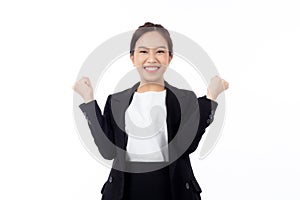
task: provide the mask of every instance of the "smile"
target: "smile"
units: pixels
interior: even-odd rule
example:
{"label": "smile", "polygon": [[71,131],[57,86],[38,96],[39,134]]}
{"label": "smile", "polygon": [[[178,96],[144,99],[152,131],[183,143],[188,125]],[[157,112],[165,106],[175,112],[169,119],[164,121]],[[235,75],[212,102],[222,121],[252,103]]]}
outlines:
{"label": "smile", "polygon": [[151,72],[155,72],[161,67],[155,66],[145,66],[147,67],[143,67],[146,71]]}

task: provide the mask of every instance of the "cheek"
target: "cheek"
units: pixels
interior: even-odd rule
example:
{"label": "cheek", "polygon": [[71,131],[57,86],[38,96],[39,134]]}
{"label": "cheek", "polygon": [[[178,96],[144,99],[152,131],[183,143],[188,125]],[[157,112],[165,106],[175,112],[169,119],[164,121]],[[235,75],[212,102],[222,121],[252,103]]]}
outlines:
{"label": "cheek", "polygon": [[169,57],[167,56],[163,56],[165,57],[161,57],[160,61],[163,63],[169,63],[170,61]]}
{"label": "cheek", "polygon": [[143,62],[143,58],[139,56],[136,56],[134,59],[135,64],[136,63],[140,63]]}

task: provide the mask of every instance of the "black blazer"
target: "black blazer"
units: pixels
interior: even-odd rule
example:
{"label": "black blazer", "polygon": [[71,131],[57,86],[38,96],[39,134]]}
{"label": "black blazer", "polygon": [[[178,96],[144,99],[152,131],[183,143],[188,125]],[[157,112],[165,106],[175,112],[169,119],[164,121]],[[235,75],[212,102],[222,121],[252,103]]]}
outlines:
{"label": "black blazer", "polygon": [[[202,191],[193,173],[190,161],[189,154],[195,151],[198,146],[200,140],[206,129],[212,122],[214,118],[214,114],[218,104],[204,96],[199,98],[191,91],[177,88],[164,81],[166,90],[167,127],[168,133],[168,139],[169,145],[172,140],[179,144],[183,141],[188,143],[183,150],[180,144],[169,150],[169,159],[175,162],[170,162],[169,167],[172,199],[177,200],[186,200],[201,199],[200,194]],[[125,131],[125,112],[131,101],[134,93],[139,85],[139,81],[133,87],[117,93],[109,95],[105,105],[103,115],[98,105],[96,100],[87,103],[83,103],[79,105],[87,120],[92,135],[101,155],[106,159],[114,159],[112,168],[107,180],[101,190],[102,196],[102,200],[122,200],[124,189],[124,171],[121,169],[126,169],[125,162],[125,153],[127,144],[128,136]],[[184,134],[194,134],[191,141],[186,141],[181,137],[175,137],[178,133],[182,129]],[[180,125],[184,123],[190,127],[196,126],[194,133],[185,132]],[[199,113],[193,111],[199,109],[200,112],[199,121],[192,121],[189,116],[193,113]],[[193,102],[196,102],[197,107],[193,107]]]}

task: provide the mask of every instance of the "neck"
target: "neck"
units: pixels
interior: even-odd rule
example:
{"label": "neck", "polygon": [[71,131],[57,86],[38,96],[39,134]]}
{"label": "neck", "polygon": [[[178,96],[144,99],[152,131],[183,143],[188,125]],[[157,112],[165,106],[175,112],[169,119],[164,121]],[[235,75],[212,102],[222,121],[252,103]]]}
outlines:
{"label": "neck", "polygon": [[150,91],[161,91],[165,90],[164,81],[165,80],[160,80],[162,81],[150,82],[141,81],[139,87],[137,88],[137,92],[141,92],[139,93]]}

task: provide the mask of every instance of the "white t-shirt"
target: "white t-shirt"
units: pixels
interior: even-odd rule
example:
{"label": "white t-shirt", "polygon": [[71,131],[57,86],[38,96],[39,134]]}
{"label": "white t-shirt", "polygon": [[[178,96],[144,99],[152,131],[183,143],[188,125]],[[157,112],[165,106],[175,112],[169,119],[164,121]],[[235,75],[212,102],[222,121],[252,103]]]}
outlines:
{"label": "white t-shirt", "polygon": [[166,107],[165,103],[166,95],[166,90],[161,91],[149,91],[141,93],[135,91],[131,102],[125,113],[125,130],[128,135],[126,161],[152,162],[160,162],[169,161],[168,154],[168,140],[166,118]]}

